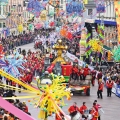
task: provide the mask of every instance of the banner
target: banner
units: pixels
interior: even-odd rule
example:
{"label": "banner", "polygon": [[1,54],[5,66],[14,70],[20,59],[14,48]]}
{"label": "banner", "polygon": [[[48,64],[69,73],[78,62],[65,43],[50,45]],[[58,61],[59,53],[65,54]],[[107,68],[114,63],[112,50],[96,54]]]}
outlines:
{"label": "banner", "polygon": [[[85,66],[86,64],[86,63],[80,60],[74,55],[68,52],[67,51],[66,55],[69,59],[73,61],[77,60],[78,61],[78,65],[81,66]],[[92,71],[94,68],[90,66],[88,66]]]}

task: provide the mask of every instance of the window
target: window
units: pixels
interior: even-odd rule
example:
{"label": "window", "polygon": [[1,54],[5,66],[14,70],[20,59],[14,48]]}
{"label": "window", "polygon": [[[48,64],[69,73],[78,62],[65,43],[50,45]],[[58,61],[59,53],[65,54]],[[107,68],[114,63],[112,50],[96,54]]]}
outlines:
{"label": "window", "polygon": [[63,0],[61,0],[61,4],[63,4]]}
{"label": "window", "polygon": [[88,9],[88,15],[92,15],[93,13],[93,9]]}
{"label": "window", "polygon": [[10,5],[9,7],[9,11],[11,11]]}
{"label": "window", "polygon": [[0,16],[2,13],[2,9],[0,4]]}
{"label": "window", "polygon": [[6,27],[5,23],[3,23],[3,28]]}
{"label": "window", "polygon": [[0,23],[0,28],[2,28],[2,23]]}

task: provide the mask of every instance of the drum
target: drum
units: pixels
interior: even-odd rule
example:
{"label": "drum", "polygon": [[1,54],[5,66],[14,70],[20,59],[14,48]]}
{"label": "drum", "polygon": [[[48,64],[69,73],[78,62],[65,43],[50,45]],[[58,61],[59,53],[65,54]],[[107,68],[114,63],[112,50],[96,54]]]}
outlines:
{"label": "drum", "polygon": [[89,114],[87,120],[91,120],[93,117],[91,114]]}
{"label": "drum", "polygon": [[98,111],[99,115],[101,116],[104,112],[102,108],[99,108]]}
{"label": "drum", "polygon": [[[71,120],[71,117],[69,115],[65,115],[70,119]],[[66,118],[63,119],[68,120]]]}
{"label": "drum", "polygon": [[73,118],[72,116],[71,120],[80,120],[82,118],[80,113],[78,111],[77,113]]}

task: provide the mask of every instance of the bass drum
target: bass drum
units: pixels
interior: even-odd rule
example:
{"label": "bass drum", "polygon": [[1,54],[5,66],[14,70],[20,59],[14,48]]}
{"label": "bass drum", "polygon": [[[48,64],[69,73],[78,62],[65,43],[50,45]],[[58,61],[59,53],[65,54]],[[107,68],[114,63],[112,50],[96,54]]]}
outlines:
{"label": "bass drum", "polygon": [[80,113],[78,111],[77,114],[72,118],[70,119],[73,120],[80,120],[82,117]]}

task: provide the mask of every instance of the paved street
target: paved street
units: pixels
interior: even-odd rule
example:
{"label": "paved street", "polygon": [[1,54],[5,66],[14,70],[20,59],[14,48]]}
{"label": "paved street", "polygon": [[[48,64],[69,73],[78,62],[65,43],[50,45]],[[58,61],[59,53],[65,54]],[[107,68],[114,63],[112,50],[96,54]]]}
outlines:
{"label": "paved street", "polygon": [[[86,102],[86,105],[89,107],[87,108],[91,108],[94,100],[96,99],[98,100],[98,102],[103,108],[105,113],[102,115],[102,119],[100,120],[120,120],[120,98],[116,97],[113,93],[111,98],[107,97],[106,92],[107,94],[106,89],[107,88],[104,88],[103,97],[103,99],[97,99],[97,97],[96,93],[97,89],[97,84],[95,87],[91,87],[91,96],[87,97],[89,96],[82,96],[76,95],[78,96],[73,96],[70,101],[67,101],[65,100],[68,105],[69,106],[65,106],[63,109],[63,110],[67,115],[68,113],[68,107],[74,103],[72,102],[77,102],[78,106],[80,107],[82,104],[82,102]],[[27,102],[29,109],[29,111],[36,120],[40,120],[37,118],[39,111],[40,110],[33,107],[35,106],[30,105],[27,101],[28,100],[22,100]],[[29,49],[34,50],[33,47],[33,43],[30,44],[18,47],[20,48],[28,50]],[[19,94],[17,92],[17,95],[27,95],[23,93]],[[49,118],[48,120],[53,120],[53,118]]]}

